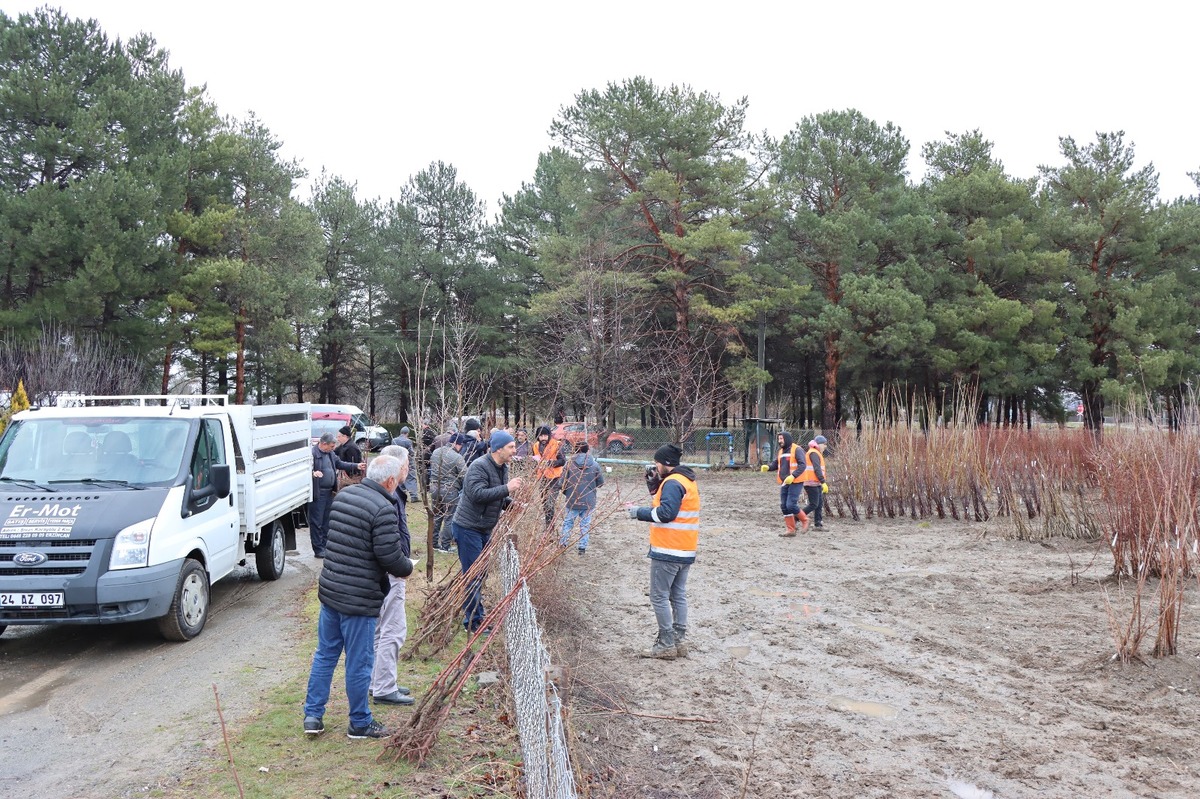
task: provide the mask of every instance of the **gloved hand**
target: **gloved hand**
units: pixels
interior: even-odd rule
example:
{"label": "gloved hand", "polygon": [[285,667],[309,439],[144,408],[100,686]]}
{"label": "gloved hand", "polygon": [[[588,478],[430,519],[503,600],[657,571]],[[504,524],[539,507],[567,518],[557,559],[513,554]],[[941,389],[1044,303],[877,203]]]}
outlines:
{"label": "gloved hand", "polygon": [[822,493],[825,494],[829,493],[829,487],[827,483],[822,483]]}
{"label": "gloved hand", "polygon": [[766,464],[762,464],[760,468],[761,472],[765,473],[769,471],[769,466]]}
{"label": "gloved hand", "polygon": [[632,507],[627,510],[630,519],[637,520],[638,518],[638,507]]}
{"label": "gloved hand", "polygon": [[792,474],[788,474],[786,478],[782,481],[784,485],[790,485],[794,482],[795,478]]}

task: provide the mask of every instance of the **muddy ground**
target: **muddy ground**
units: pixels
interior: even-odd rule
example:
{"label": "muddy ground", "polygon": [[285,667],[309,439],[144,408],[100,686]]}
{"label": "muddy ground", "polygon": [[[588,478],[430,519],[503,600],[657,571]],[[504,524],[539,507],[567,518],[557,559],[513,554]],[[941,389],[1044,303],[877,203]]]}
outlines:
{"label": "muddy ground", "polygon": [[[575,651],[572,727],[592,796],[721,799],[744,797],[1196,797],[1200,790],[1200,589],[1190,584],[1177,656],[1155,660],[1150,632],[1143,662],[1116,662],[1106,593],[1127,622],[1130,597],[1107,581],[1112,562],[1104,545],[1056,538],[1039,544],[1006,539],[1005,522],[828,519],[825,530],[783,539],[776,482],[765,474],[701,474],[702,512],[701,554],[689,577],[691,655],[684,661],[643,660],[635,655],[652,641],[655,625],[647,594],[647,527],[615,512],[599,525],[585,557],[571,552],[562,572],[586,619],[580,637],[564,646]],[[610,480],[601,497],[609,510],[628,500],[646,501],[639,479]]]}

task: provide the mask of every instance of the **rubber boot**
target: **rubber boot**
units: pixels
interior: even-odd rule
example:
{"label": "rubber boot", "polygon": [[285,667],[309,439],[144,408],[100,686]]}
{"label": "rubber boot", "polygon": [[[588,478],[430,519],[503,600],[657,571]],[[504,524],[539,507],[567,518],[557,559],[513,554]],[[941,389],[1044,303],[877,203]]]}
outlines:
{"label": "rubber boot", "polygon": [[780,533],[781,537],[796,537],[796,518],[790,514],[785,517],[786,532]]}
{"label": "rubber boot", "polygon": [[799,510],[794,518],[800,523],[802,532],[807,532],[809,527],[809,518],[804,510]]}

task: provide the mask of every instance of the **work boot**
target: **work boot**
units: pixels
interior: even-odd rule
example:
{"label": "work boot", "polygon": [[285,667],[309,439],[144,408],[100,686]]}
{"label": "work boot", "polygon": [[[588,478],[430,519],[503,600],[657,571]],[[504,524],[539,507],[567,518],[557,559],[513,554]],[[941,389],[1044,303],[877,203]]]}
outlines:
{"label": "work boot", "polygon": [[686,631],[685,627],[674,625],[673,630],[677,658],[687,658],[689,651],[687,644],[685,643]]}
{"label": "work boot", "polygon": [[782,537],[792,537],[796,536],[796,518],[792,515],[786,515],[785,520],[786,531],[779,534]]}
{"label": "work boot", "polygon": [[807,532],[809,527],[809,518],[804,510],[799,510],[794,518],[800,523],[802,532]]}
{"label": "work boot", "polygon": [[675,659],[677,656],[677,650],[672,631],[660,631],[655,640],[653,645],[648,649],[644,650],[640,653],[640,657],[663,659]]}

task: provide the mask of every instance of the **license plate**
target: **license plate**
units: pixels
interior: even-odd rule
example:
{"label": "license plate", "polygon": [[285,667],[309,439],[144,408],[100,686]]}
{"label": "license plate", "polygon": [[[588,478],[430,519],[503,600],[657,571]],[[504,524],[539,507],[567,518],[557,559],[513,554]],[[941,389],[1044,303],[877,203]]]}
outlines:
{"label": "license plate", "polygon": [[1,592],[0,597],[0,608],[51,608],[64,607],[64,596],[62,592],[29,592],[25,593],[13,592]]}

